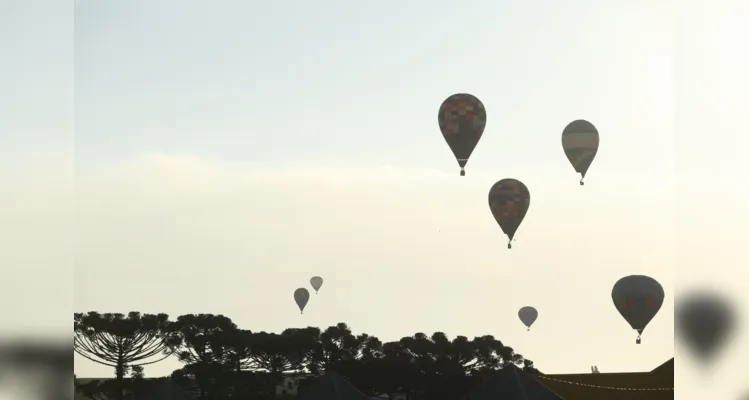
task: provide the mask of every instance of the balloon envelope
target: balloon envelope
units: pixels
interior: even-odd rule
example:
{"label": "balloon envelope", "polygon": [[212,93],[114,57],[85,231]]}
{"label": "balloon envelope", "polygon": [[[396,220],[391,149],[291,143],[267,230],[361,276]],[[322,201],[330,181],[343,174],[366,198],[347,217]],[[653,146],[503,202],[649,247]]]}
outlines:
{"label": "balloon envelope", "polygon": [[691,293],[677,300],[675,307],[675,315],[676,331],[685,341],[692,352],[703,361],[711,361],[719,348],[723,346],[735,327],[735,313],[729,301],[718,293],[704,291]]}
{"label": "balloon envelope", "polygon": [[294,293],[294,299],[299,308],[302,313],[310,297],[310,292],[305,288],[297,288]]}
{"label": "balloon envelope", "polygon": [[645,328],[654,317],[660,309],[663,303],[665,295],[663,287],[654,279],[650,277],[642,275],[632,275],[621,278],[613,287],[611,296],[616,308],[633,329],[637,330],[640,335]]}
{"label": "balloon envelope", "polygon": [[323,283],[323,279],[321,277],[317,276],[310,278],[310,283],[313,288],[317,293],[321,287]]}
{"label": "balloon envelope", "polygon": [[594,125],[585,120],[576,120],[567,125],[563,131],[562,136],[562,145],[566,156],[574,168],[576,172],[581,174],[582,178],[584,178],[596,155],[599,147],[599,134]]}
{"label": "balloon envelope", "polygon": [[508,237],[510,241],[513,239],[517,230],[524,218],[528,210],[530,201],[530,195],[527,187],[521,181],[514,179],[502,179],[494,184],[490,189],[488,199],[490,209],[494,218],[502,230]]}
{"label": "balloon envelope", "polygon": [[521,321],[526,327],[530,328],[536,320],[538,316],[538,311],[534,307],[526,306],[519,309],[518,315]]}
{"label": "balloon envelope", "polygon": [[458,162],[461,169],[461,175],[464,175],[464,168],[481,137],[486,125],[486,111],[482,102],[473,95],[461,93],[448,97],[439,108],[438,119],[439,126],[443,136]]}

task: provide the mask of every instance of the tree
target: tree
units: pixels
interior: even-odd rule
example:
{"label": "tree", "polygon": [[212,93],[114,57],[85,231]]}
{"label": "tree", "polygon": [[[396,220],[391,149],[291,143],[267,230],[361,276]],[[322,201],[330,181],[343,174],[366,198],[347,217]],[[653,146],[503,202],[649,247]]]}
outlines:
{"label": "tree", "polygon": [[390,399],[394,398],[396,393],[404,393],[409,399],[414,390],[414,386],[421,372],[420,368],[417,362],[399,340],[398,342],[383,343],[381,347],[381,356],[374,358],[366,368],[370,375],[372,394],[386,394]]}
{"label": "tree", "polygon": [[[276,397],[277,385],[289,376],[305,377],[319,375],[327,371],[336,371],[369,396],[403,394],[410,400],[448,400],[461,398],[488,377],[491,372],[512,364],[532,373],[538,373],[533,363],[491,335],[474,337],[458,336],[451,339],[443,332],[419,333],[386,343],[368,334],[355,334],[347,324],[341,323],[322,329],[314,327],[287,329],[280,333],[256,332],[239,328],[227,316],[208,314],[187,314],[170,323],[164,314],[147,316],[132,312],[127,318],[120,314],[92,314],[75,314],[76,351],[94,361],[115,367],[115,381],[99,383],[101,387],[114,392],[106,399],[122,398],[123,382],[127,381],[130,392],[142,393],[149,387],[148,379],[144,379],[142,366],[158,361],[147,361],[148,357],[175,355],[185,366],[173,372],[170,380],[199,395],[202,400],[234,400],[239,399],[268,400]],[[296,387],[303,389],[306,381],[302,380]],[[129,371],[132,378],[124,379]]]}
{"label": "tree", "polygon": [[170,349],[185,366],[182,371],[182,377],[189,378],[181,383],[189,383],[198,391],[200,399],[212,398],[221,392],[226,391],[228,372],[236,368],[236,359],[230,348],[231,342],[236,341],[235,335],[239,335],[239,329],[229,318],[222,315],[204,314],[189,314],[178,317],[172,326],[173,339],[170,344]]}
{"label": "tree", "polygon": [[74,352],[94,362],[114,368],[116,381],[116,396],[123,399],[125,387],[124,378],[133,367],[140,367],[134,371],[142,377],[143,372],[142,366],[159,362],[171,355],[169,343],[173,339],[170,335],[170,324],[168,316],[164,314],[153,315],[130,312],[127,316],[117,313],[100,314],[96,312],[90,312],[86,314],[78,313],[74,314]]}
{"label": "tree", "polygon": [[317,344],[314,339],[320,332],[318,328],[306,328],[304,329],[287,329],[280,334],[261,332],[253,334],[249,348],[252,360],[251,364],[256,371],[263,371],[267,373],[271,384],[268,388],[267,395],[272,397],[277,384],[281,383],[285,373],[294,372],[298,373],[304,372]]}
{"label": "tree", "polygon": [[319,371],[336,370],[345,377],[345,373],[340,372],[350,369],[359,358],[366,339],[368,335],[355,336],[345,322],[336,325],[328,327],[325,331],[321,332],[317,329],[318,337],[312,339],[316,342],[310,355],[309,362],[307,366],[309,370],[315,372]]}

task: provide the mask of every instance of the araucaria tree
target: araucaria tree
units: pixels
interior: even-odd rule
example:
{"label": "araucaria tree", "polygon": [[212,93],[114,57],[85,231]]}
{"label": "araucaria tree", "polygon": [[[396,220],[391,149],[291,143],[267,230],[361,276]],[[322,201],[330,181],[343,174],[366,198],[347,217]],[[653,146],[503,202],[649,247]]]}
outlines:
{"label": "araucaria tree", "polygon": [[164,314],[153,315],[131,312],[126,316],[119,313],[110,313],[100,314],[96,312],[74,314],[74,349],[76,353],[92,361],[114,368],[116,379],[120,387],[124,387],[123,382],[129,370],[135,367],[136,371],[141,370],[142,366],[158,362],[170,356],[172,347],[170,341],[174,340],[168,315]]}

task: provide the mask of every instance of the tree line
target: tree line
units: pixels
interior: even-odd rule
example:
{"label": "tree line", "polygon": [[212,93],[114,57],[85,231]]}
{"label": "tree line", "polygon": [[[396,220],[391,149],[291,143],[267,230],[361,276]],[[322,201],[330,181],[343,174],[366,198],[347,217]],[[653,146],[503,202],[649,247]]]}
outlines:
{"label": "tree line", "polygon": [[287,374],[318,375],[327,371],[335,371],[369,396],[404,394],[410,400],[435,400],[460,398],[486,378],[491,371],[512,363],[536,374],[534,364],[489,334],[470,339],[461,335],[450,340],[444,332],[436,332],[431,335],[419,333],[386,343],[367,333],[354,334],[345,322],[323,329],[315,327],[285,329],[282,333],[256,332],[240,328],[227,316],[208,314],[187,314],[172,320],[165,314],[142,314],[134,311],[128,314],[87,312],[74,314],[74,351],[89,360],[114,368],[114,380],[78,384],[78,389],[90,396],[105,392],[108,399],[124,399],[124,393],[146,384],[144,367],[174,356],[184,365],[172,373],[170,380],[204,400],[243,399],[268,399],[276,397],[276,388]]}

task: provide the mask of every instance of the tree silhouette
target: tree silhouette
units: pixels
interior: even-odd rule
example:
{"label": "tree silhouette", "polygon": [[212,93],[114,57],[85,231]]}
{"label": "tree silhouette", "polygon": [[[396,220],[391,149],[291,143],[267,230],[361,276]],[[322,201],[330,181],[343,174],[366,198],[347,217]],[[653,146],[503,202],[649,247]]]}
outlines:
{"label": "tree silhouette", "polygon": [[[173,354],[184,366],[171,374],[171,381],[204,400],[265,399],[275,398],[280,384],[289,384],[280,393],[303,389],[310,378],[333,370],[369,396],[403,394],[410,400],[443,400],[460,398],[486,378],[491,372],[511,364],[537,374],[533,363],[489,334],[471,339],[461,335],[451,339],[442,331],[429,335],[419,333],[386,343],[368,334],[354,334],[348,324],[340,323],[322,330],[316,327],[286,329],[282,333],[256,332],[239,328],[227,316],[208,314],[187,314],[170,323],[166,315],[151,316],[132,313],[126,318],[120,314],[90,314],[75,314],[76,351],[94,361],[115,367],[115,380],[109,383],[121,394],[126,386],[120,384],[128,370],[142,377],[142,366],[156,361],[145,362],[148,357]],[[125,380],[130,391],[141,393],[147,386],[138,379]],[[296,377],[296,384],[288,380],[290,376]]]}
{"label": "tree silhouette", "polygon": [[85,314],[79,313],[74,314],[74,351],[80,355],[94,362],[114,368],[117,388],[109,390],[116,392],[116,396],[122,398],[125,389],[124,378],[131,369],[136,377],[143,376],[142,366],[161,361],[171,355],[169,343],[173,338],[170,334],[171,324],[166,314],[153,315],[130,312],[127,316],[117,313],[100,314],[96,312],[90,312]]}

